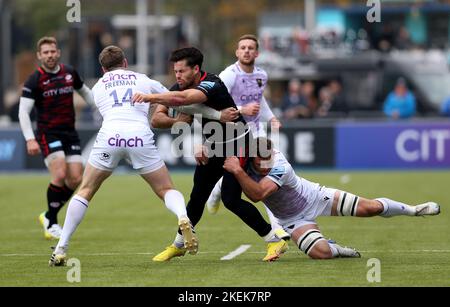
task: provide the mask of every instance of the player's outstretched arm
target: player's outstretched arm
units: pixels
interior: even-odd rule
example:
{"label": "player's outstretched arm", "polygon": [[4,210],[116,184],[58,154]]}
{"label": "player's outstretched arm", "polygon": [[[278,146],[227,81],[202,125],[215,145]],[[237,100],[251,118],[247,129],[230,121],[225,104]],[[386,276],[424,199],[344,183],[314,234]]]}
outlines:
{"label": "player's outstretched arm", "polygon": [[220,121],[224,123],[233,121],[239,117],[239,112],[236,108],[232,107],[225,109],[221,111],[218,111],[212,108],[202,104],[195,104],[193,105],[182,106],[176,107],[172,107],[177,111],[192,115],[199,114],[208,119],[216,120]]}
{"label": "player's outstretched arm", "polygon": [[274,182],[269,179],[264,178],[259,182],[254,181],[242,168],[237,157],[230,157],[226,159],[223,168],[235,176],[242,188],[246,196],[253,202],[258,202],[263,200],[278,190],[278,186]]}
{"label": "player's outstretched arm", "polygon": [[151,103],[155,103],[167,106],[179,106],[195,104],[203,103],[207,100],[207,96],[201,91],[196,89],[188,89],[183,91],[172,91],[164,93],[153,94],[149,94],[139,93],[134,94],[132,101],[135,103],[143,103],[147,102]]}

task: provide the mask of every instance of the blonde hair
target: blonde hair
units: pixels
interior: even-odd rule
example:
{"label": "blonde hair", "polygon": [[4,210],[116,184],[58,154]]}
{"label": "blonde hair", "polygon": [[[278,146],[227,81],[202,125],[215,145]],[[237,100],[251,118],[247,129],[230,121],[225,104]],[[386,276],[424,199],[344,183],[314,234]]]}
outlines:
{"label": "blonde hair", "polygon": [[238,45],[240,41],[245,40],[252,40],[256,43],[256,47],[257,51],[259,48],[259,44],[258,40],[256,36],[252,34],[244,34],[246,35],[242,35],[238,40]]}
{"label": "blonde hair", "polygon": [[101,65],[104,69],[108,71],[114,68],[117,68],[122,67],[125,56],[123,50],[116,46],[112,45],[104,48],[101,52],[99,56],[99,61]]}

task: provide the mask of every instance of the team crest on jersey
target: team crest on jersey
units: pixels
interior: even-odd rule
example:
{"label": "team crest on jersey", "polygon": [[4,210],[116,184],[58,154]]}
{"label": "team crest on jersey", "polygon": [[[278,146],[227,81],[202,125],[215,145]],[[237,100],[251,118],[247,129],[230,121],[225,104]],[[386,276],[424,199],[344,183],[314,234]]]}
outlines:
{"label": "team crest on jersey", "polygon": [[73,80],[71,79],[73,78],[71,74],[66,74],[65,78],[66,80],[67,81]]}
{"label": "team crest on jersey", "polygon": [[257,83],[259,87],[262,87],[263,84],[262,79],[258,79],[260,78],[256,79]]}

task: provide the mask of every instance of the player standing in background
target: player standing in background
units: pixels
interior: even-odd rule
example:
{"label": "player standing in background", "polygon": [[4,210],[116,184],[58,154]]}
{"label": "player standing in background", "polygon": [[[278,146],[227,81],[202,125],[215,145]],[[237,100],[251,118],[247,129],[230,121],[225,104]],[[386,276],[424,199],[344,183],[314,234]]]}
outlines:
{"label": "player standing in background", "polygon": [[[202,121],[202,131],[205,139],[204,148],[209,148],[210,152],[202,152],[201,156],[196,156],[197,164],[194,175],[194,184],[187,207],[188,215],[194,226],[199,222],[202,216],[206,202],[216,182],[223,176],[222,197],[225,207],[234,213],[268,243],[268,251],[263,261],[275,261],[287,248],[287,244],[263,217],[255,206],[241,198],[242,190],[239,184],[232,174],[224,172],[223,165],[226,157],[232,155],[239,156],[242,164],[246,164],[249,154],[251,137],[249,129],[244,128],[246,123],[241,115],[232,122],[221,124],[217,121],[206,120]],[[215,75],[202,71],[203,55],[198,49],[191,47],[173,51],[170,59],[173,63],[177,83],[171,88],[171,92],[159,94],[136,94],[132,100],[136,102],[148,102],[159,104],[152,117],[152,126],[157,127],[167,127],[175,121],[168,114],[168,106],[199,104],[204,104],[218,110],[222,110],[231,107],[237,109],[235,104],[224,83]],[[178,232],[173,243],[162,252],[154,257],[153,261],[167,261],[174,257],[182,256],[186,253],[180,233]],[[238,130],[241,125],[243,130]]]}
{"label": "player standing in background", "polygon": [[[51,178],[47,191],[48,210],[39,216],[39,220],[43,227],[45,238],[50,239],[59,239],[61,232],[61,228],[57,222],[57,214],[63,206],[70,198],[74,191],[80,183],[83,169],[79,136],[75,129],[75,115],[73,99],[73,93],[75,89],[90,106],[94,104],[91,90],[85,85],[75,69],[70,66],[59,63],[61,52],[58,48],[56,39],[52,37],[42,37],[37,44],[37,57],[41,64],[39,68],[25,82],[19,106],[19,118],[22,131],[26,141],[27,153],[31,155],[43,154],[45,164],[49,171]],[[37,111],[37,138],[34,134],[30,117],[33,106]]]}
{"label": "player standing in background", "polygon": [[[247,34],[242,36],[238,39],[237,48],[235,54],[238,60],[234,64],[229,66],[218,75],[224,83],[244,118],[252,130],[253,137],[266,136],[266,132],[263,123],[270,123],[273,129],[280,129],[280,123],[270,109],[266,100],[263,95],[268,79],[267,73],[259,67],[255,66],[255,61],[259,54],[259,45],[256,35]],[[221,197],[221,191],[222,177],[217,183],[212,192],[206,204],[209,212],[215,214],[219,209]],[[282,229],[277,220],[266,206],[264,206],[269,217],[273,229]],[[289,238],[287,232],[282,238]]]}
{"label": "player standing in background", "polygon": [[256,142],[258,155],[252,161],[247,171],[242,168],[237,157],[230,157],[225,161],[224,168],[235,176],[242,187],[245,194],[254,202],[262,201],[276,216],[285,230],[289,232],[293,241],[297,244],[298,248],[313,259],[327,259],[339,257],[360,257],[360,253],[351,248],[340,246],[333,241],[324,239],[316,222],[318,216],[348,216],[365,217],[380,216],[384,217],[401,216],[415,216],[436,215],[440,214],[440,206],[433,202],[427,202],[416,206],[412,206],[386,198],[379,198],[372,200],[359,197],[350,193],[322,186],[297,176],[294,170],[281,152],[274,150],[271,141],[265,138],[258,138]]}

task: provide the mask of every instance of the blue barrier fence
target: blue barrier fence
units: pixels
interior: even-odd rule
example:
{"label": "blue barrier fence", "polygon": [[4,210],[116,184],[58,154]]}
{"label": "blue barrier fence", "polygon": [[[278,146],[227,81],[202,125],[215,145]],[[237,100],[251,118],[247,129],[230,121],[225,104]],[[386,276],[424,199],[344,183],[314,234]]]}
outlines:
{"label": "blue barrier fence", "polygon": [[[278,145],[280,149],[287,157],[294,167],[310,168],[349,169],[450,169],[450,121],[440,120],[430,120],[428,121],[380,122],[353,122],[349,121],[325,122],[305,121],[293,124],[289,123],[285,124],[280,133]],[[0,171],[28,170],[45,168],[41,157],[29,157],[26,153],[25,143],[19,127],[0,130]],[[196,165],[190,149],[186,146],[186,154],[176,155],[172,150],[174,138],[178,137],[165,130],[155,130],[155,139],[162,156],[170,168],[191,168]],[[86,160],[98,130],[97,128],[83,128],[79,130],[83,151],[83,156]],[[192,143],[192,137],[188,137],[184,141],[186,145]]]}

